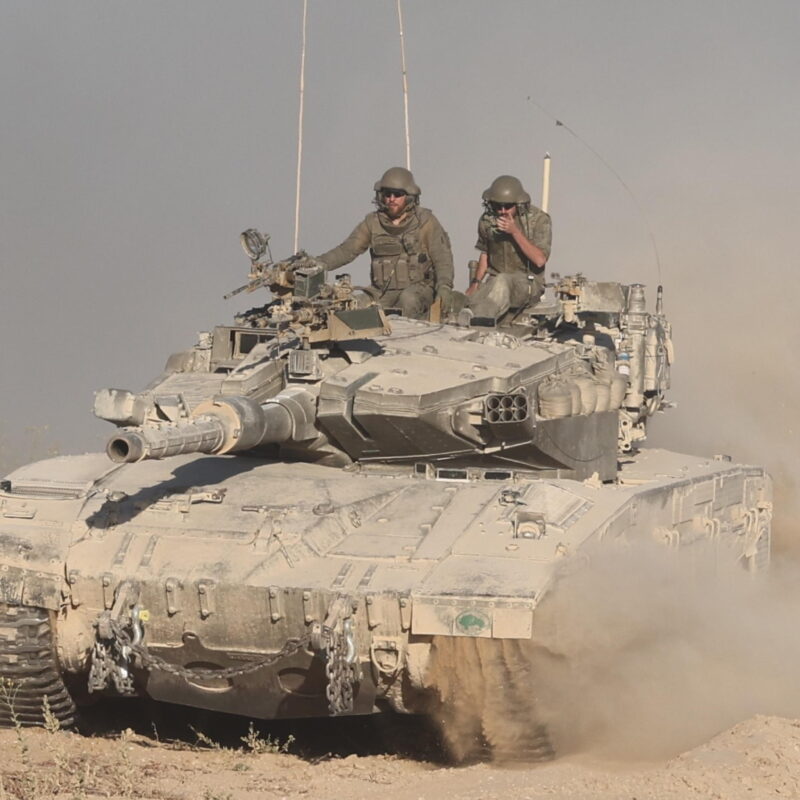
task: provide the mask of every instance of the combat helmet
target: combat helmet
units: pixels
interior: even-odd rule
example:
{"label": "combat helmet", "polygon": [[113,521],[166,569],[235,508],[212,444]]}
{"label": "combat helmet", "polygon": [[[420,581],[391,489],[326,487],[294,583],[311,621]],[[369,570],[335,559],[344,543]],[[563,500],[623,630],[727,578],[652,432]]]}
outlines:
{"label": "combat helmet", "polygon": [[484,203],[504,203],[529,204],[531,201],[530,195],[525,191],[520,181],[515,177],[508,175],[501,175],[495,179],[489,187],[483,192],[482,197]]}
{"label": "combat helmet", "polygon": [[374,185],[375,197],[375,203],[382,209],[384,206],[381,196],[381,189],[396,189],[405,191],[408,196],[407,206],[410,207],[418,201],[421,191],[414,179],[413,175],[408,169],[401,167],[392,167],[386,171]]}
{"label": "combat helmet", "polygon": [[384,188],[389,189],[400,189],[406,191],[408,195],[419,196],[421,190],[416,183],[412,174],[409,170],[402,167],[392,167],[386,171],[378,181],[374,185],[374,190],[377,192]]}

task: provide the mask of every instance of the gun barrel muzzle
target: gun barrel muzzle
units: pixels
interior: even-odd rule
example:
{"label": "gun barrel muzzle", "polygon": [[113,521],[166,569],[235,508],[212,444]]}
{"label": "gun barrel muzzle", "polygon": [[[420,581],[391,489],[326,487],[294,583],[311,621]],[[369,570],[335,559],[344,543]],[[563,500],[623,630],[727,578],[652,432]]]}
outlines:
{"label": "gun barrel muzzle", "polygon": [[197,452],[208,453],[216,452],[223,444],[225,437],[225,429],[220,421],[209,417],[202,417],[182,423],[166,423],[156,426],[124,430],[111,438],[106,446],[106,452],[110,459],[117,463],[136,462],[147,458],[160,459],[180,454]]}

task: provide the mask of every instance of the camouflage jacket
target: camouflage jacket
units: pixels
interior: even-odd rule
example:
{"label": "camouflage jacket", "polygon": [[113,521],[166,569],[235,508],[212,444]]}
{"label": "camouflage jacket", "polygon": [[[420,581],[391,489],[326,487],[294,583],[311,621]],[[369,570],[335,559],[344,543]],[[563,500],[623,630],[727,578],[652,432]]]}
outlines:
{"label": "camouflage jacket", "polygon": [[382,292],[393,289],[403,289],[414,284],[426,284],[437,292],[442,286],[452,290],[454,271],[452,254],[448,235],[430,210],[416,207],[402,224],[395,226],[382,211],[369,213],[343,243],[318,257],[329,270],[334,270],[352,261],[369,248],[371,259],[371,285]]}
{"label": "camouflage jacket", "polygon": [[[478,222],[478,239],[475,247],[488,256],[489,275],[520,271],[534,273],[536,283],[542,290],[544,286],[544,268],[539,268],[526,258],[509,234],[503,233],[496,228],[494,216],[485,211]],[[526,212],[518,215],[516,219],[529,241],[542,250],[548,259],[550,254],[552,233],[551,218],[547,213],[534,206],[530,206]]]}

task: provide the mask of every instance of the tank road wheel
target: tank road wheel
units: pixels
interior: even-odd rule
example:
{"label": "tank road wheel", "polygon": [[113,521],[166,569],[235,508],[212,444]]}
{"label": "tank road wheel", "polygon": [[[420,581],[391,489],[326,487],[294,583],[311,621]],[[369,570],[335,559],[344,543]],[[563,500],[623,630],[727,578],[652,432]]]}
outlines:
{"label": "tank road wheel", "polygon": [[62,727],[70,726],[75,720],[76,707],[60,675],[55,654],[50,612],[46,609],[0,604],[0,726],[43,726],[46,721],[46,707]]}

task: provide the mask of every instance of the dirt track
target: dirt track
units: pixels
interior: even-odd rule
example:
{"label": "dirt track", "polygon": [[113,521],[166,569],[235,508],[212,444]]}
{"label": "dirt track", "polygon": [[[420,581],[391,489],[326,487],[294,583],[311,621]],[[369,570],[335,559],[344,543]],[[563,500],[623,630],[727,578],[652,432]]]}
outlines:
{"label": "dirt track", "polygon": [[[1,797],[26,798],[51,797],[82,798],[109,797],[220,800],[247,798],[333,798],[355,800],[383,795],[398,800],[447,797],[470,798],[526,798],[555,797],[571,800],[625,798],[741,798],[796,797],[800,794],[800,721],[771,717],[754,717],[715,737],[710,742],[666,762],[653,764],[600,761],[585,757],[571,757],[539,766],[519,765],[512,769],[486,764],[452,767],[421,758],[386,755],[327,756],[258,752],[244,745],[234,748],[177,741],[166,742],[127,730],[95,736],[39,730],[0,731],[0,745],[3,753]],[[273,750],[262,738],[250,741],[257,749]],[[336,739],[335,725],[326,732]]]}

